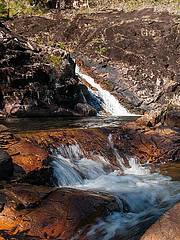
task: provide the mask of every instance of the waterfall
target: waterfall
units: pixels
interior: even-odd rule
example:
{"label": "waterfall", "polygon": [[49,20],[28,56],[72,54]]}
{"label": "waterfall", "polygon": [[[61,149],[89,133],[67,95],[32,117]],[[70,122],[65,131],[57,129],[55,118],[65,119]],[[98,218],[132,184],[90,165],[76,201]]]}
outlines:
{"label": "waterfall", "polygon": [[106,159],[101,156],[97,155],[91,155],[92,159],[87,158],[81,150],[79,145],[77,143],[70,145],[66,145],[62,144],[58,149],[54,151],[52,164],[54,171],[55,184],[59,186],[73,186],[79,184],[83,184],[83,180],[88,179],[94,179],[98,177],[99,176],[106,174],[106,168],[109,164],[109,162],[105,160]]}
{"label": "waterfall", "polygon": [[113,116],[131,116],[134,114],[129,113],[119,102],[109,91],[103,89],[99,84],[95,83],[94,79],[91,77],[81,72],[79,67],[76,64],[76,73],[79,77],[87,82],[91,87],[97,89],[95,90],[90,90],[97,98],[102,100],[102,107],[104,110],[106,112],[112,115]]}
{"label": "waterfall", "polygon": [[[88,158],[77,143],[72,144],[67,144],[69,145],[62,144],[54,151],[53,156],[53,160],[52,164],[54,169],[54,176],[57,180],[58,186],[73,186],[77,184],[84,184],[83,180],[92,179],[109,174],[110,172],[108,166],[110,165],[110,161],[104,157],[100,155],[96,155],[90,154],[92,158]],[[149,169],[145,168],[146,167],[141,166],[137,159],[133,157],[126,157],[129,161],[129,166],[126,166],[124,159],[119,155],[118,150],[114,146],[111,133],[108,137],[108,142],[111,149],[116,159],[119,170],[115,170],[114,173],[116,175],[121,174],[125,174],[144,175],[149,174]]]}
{"label": "waterfall", "polygon": [[[113,140],[111,133],[108,137],[108,144],[117,161],[118,169],[113,171],[110,167],[110,160],[99,154],[86,153],[76,141],[74,144],[62,144],[58,149],[54,150],[52,156],[53,160],[52,164],[54,171],[55,182],[59,187],[66,186],[77,189],[94,191],[99,193],[108,193],[112,195],[117,199],[117,204],[126,204],[128,210],[124,212],[114,212],[113,214],[100,218],[86,230],[88,240],[105,240],[120,239],[124,240],[131,239],[136,239],[139,234],[158,218],[161,214],[178,201],[180,200],[180,186],[179,182],[173,182],[170,177],[163,176],[158,173],[151,173],[149,169],[142,166],[136,158],[127,156],[128,164],[125,164],[124,160],[120,155],[118,149],[115,148]],[[85,229],[81,229],[71,240],[76,240],[80,239],[81,233]]]}

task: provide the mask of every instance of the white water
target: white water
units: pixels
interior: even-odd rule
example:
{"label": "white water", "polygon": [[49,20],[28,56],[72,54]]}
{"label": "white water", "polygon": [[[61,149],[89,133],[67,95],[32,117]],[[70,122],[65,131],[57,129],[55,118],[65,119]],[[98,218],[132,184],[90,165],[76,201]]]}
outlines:
{"label": "white water", "polygon": [[[90,90],[97,98],[102,100],[102,107],[104,110],[106,112],[112,115],[113,116],[131,116],[134,114],[129,113],[119,102],[111,93],[106,90],[103,89],[99,84],[95,83],[94,79],[91,77],[81,72],[79,67],[76,64],[76,73],[80,78],[84,80],[91,86],[97,90]],[[99,99],[98,101],[100,101]]]}
{"label": "white water", "polygon": [[92,155],[91,159],[86,158],[77,143],[70,145],[67,146],[62,144],[60,148],[56,151],[54,157],[53,155],[53,159],[54,159],[52,163],[54,168],[54,176],[56,180],[56,184],[59,186],[74,186],[78,184],[82,184],[84,183],[84,179],[94,179],[98,177],[99,176],[106,174],[105,170],[104,170],[107,165],[109,165],[109,163],[100,156],[98,155]]}
{"label": "white water", "polygon": [[[114,148],[114,146],[111,135],[108,136],[109,145],[113,153],[116,158],[119,169],[113,171],[109,169],[110,164],[108,160],[102,156],[90,154],[92,155],[87,158],[86,153],[82,151],[80,147],[77,143],[70,145],[62,145],[54,154],[54,159],[53,163],[54,171],[54,175],[57,180],[56,182],[59,187],[66,186],[79,189],[96,191],[97,192],[109,193],[115,197],[120,206],[124,203],[129,207],[128,212],[116,212],[104,218],[97,219],[97,220],[87,231],[87,240],[111,240],[117,237],[124,240],[131,239],[135,239],[141,231],[147,227],[168,208],[176,202],[180,200],[180,186],[179,182],[172,182],[170,178],[163,176],[158,173],[151,173],[149,169],[141,166],[137,159],[132,157],[127,157],[128,161],[128,166],[126,166],[124,159],[119,154],[118,150]],[[80,235],[79,233],[71,239],[78,240]]]}

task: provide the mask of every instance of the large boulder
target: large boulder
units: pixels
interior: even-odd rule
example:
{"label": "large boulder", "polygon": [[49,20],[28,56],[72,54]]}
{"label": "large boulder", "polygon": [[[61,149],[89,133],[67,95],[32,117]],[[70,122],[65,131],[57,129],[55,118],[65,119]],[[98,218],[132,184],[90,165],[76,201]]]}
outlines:
{"label": "large boulder", "polygon": [[9,180],[13,175],[14,166],[13,165],[12,159],[9,154],[1,149],[0,150],[0,180]]}
{"label": "large boulder", "polygon": [[24,237],[23,239],[27,239],[26,237],[31,236],[31,239],[70,239],[81,228],[89,224],[93,224],[97,217],[103,216],[119,209],[119,206],[114,197],[107,195],[101,195],[86,191],[71,189],[55,189],[44,187],[39,187],[28,185],[17,185],[13,186],[7,187],[2,191],[2,193],[6,200],[6,202],[0,214],[0,234],[4,236],[8,235],[12,237]]}
{"label": "large boulder", "polygon": [[180,236],[180,204],[178,203],[171,209],[167,212],[154,224],[147,230],[141,239],[142,240],[178,240]]}

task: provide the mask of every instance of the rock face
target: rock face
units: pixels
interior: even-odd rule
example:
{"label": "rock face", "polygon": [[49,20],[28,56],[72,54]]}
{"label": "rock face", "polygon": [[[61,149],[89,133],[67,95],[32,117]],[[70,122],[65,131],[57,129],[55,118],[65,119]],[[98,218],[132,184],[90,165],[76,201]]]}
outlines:
{"label": "rock face", "polygon": [[[83,97],[77,76],[75,74],[75,64],[70,55],[59,49],[49,48],[44,51],[38,49],[32,44],[31,44],[24,39],[14,34],[1,24],[0,27],[0,93],[0,104],[1,114],[7,116],[29,117],[44,116],[64,116],[81,115],[81,112],[76,112],[76,103],[87,103]],[[82,115],[89,115],[89,110],[85,107]],[[96,115],[95,108],[92,115]]]}
{"label": "rock face", "polygon": [[154,224],[147,230],[141,239],[142,240],[179,240],[180,234],[180,204],[176,204],[174,207],[167,212]]}
{"label": "rock face", "polygon": [[[178,119],[180,91],[179,74],[178,68],[179,62],[179,32],[178,17],[165,12],[156,12],[152,9],[142,9],[144,10],[126,13],[122,11],[120,12],[113,11],[106,13],[105,12],[95,13],[89,15],[79,14],[71,17],[71,22],[64,21],[64,17],[54,14],[52,19],[46,19],[35,17],[30,19],[30,17],[20,18],[6,24],[11,27],[11,23],[17,33],[22,33],[27,35],[27,37],[33,38],[40,35],[43,28],[51,36],[54,42],[60,42],[68,45],[73,49],[79,62],[87,73],[95,78],[95,80],[112,93],[128,108],[136,112],[147,112],[154,115],[156,119],[155,124],[159,122],[171,126],[175,127],[179,126],[177,121],[172,123],[172,116]],[[163,113],[168,112],[172,107],[174,112],[166,115],[168,120],[164,121],[164,117]],[[43,41],[46,42],[48,37],[44,37]],[[84,104],[84,109],[81,113],[87,109]]]}
{"label": "rock face", "polygon": [[[131,13],[117,12],[93,14],[89,17],[82,15],[77,16],[72,23],[71,28],[67,29],[65,36],[66,41],[73,41],[72,33],[70,36],[70,31],[74,30],[74,39],[79,34],[77,46],[79,48],[74,51],[81,52],[89,58],[84,58],[85,65],[93,68],[93,74],[101,83],[106,85],[124,104],[129,104],[135,109],[140,109],[147,112],[157,109],[161,110],[170,104],[179,104],[180,80],[178,68],[179,62],[179,52],[180,50],[179,27],[176,16],[172,16],[167,13],[156,13],[151,9],[143,9],[145,10],[131,12]],[[80,34],[78,29],[83,29]],[[80,59],[83,59],[81,54]]]}
{"label": "rock face", "polygon": [[38,146],[20,138],[10,132],[7,128],[0,124],[0,142],[1,146],[7,153],[2,150],[0,152],[0,180],[7,180],[11,177],[14,169],[14,180],[20,179],[19,181],[33,184],[38,185],[52,185],[52,177],[53,171],[51,167],[46,163],[48,157],[48,153],[47,149],[43,149],[42,147]]}
{"label": "rock face", "polygon": [[56,189],[41,187],[38,188],[27,184],[25,185],[16,185],[8,187],[1,191],[1,195],[3,196],[4,205],[0,213],[0,234],[5,237],[7,236],[16,238],[21,237],[27,240],[29,236],[32,239],[70,239],[75,233],[83,227],[93,222],[98,216],[102,216],[119,209],[115,199],[108,195],[100,195],[86,191],[67,189]]}
{"label": "rock face", "polygon": [[[58,14],[53,16],[54,18],[49,20],[36,17],[32,18],[14,19],[13,26],[16,32],[22,33],[32,38],[40,34],[44,27],[55,42],[59,41],[65,43],[73,49],[79,62],[88,74],[93,76],[95,80],[107,89],[119,99],[121,103],[136,112],[150,112],[155,111],[157,115],[168,108],[172,105],[179,105],[179,94],[180,90],[179,75],[179,36],[179,26],[177,16],[164,12],[156,12],[152,9],[142,9],[144,10],[129,12],[117,11],[103,12],[87,14],[79,14],[71,16],[71,21],[64,21],[64,18]],[[13,23],[9,22],[9,26]],[[48,41],[45,37],[44,41]]]}
{"label": "rock face", "polygon": [[12,178],[14,167],[12,162],[12,158],[4,151],[0,149],[0,180],[6,180],[10,179],[11,176]]}
{"label": "rock face", "polygon": [[169,110],[164,113],[164,118],[162,118],[164,122],[165,125],[173,127],[180,128],[180,120],[179,122],[180,116],[180,106],[177,106],[177,107],[169,109]]}

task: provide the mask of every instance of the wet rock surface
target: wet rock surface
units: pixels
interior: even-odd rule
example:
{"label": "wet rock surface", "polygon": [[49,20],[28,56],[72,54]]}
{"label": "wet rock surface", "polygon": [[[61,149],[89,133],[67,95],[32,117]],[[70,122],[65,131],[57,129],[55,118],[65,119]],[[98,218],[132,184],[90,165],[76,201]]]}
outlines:
{"label": "wet rock surface", "polygon": [[141,239],[142,240],[178,240],[180,235],[180,204],[178,203],[171,209],[167,212],[154,224],[147,230]]}
{"label": "wet rock surface", "polygon": [[81,129],[74,129],[47,131],[39,131],[28,133],[21,133],[17,136],[26,141],[27,141],[31,144],[39,145],[42,149],[46,149],[46,150],[50,148],[54,149],[58,148],[62,144],[74,144],[78,142],[79,145],[89,157],[92,154],[97,154],[99,153],[103,156],[107,157],[111,160],[111,164],[116,165],[115,155],[108,139],[109,135],[111,135],[115,147],[123,157],[127,155],[130,156],[135,156],[143,163],[158,163],[178,161],[179,157],[179,141],[180,137],[178,129],[171,129],[166,127],[162,127],[150,128],[146,126],[141,124],[141,119],[125,124],[123,124],[117,128]]}
{"label": "wet rock surface", "polygon": [[24,140],[20,138],[16,135],[11,133],[9,129],[2,125],[0,125],[0,135],[1,141],[0,160],[1,158],[0,165],[0,169],[1,175],[0,180],[10,180],[13,176],[13,180],[23,182],[29,183],[37,185],[52,185],[52,170],[50,166],[46,162],[48,155],[48,151],[37,145],[29,142],[28,140]]}
{"label": "wet rock surface", "polygon": [[[6,127],[1,126],[1,136],[5,141],[3,147],[11,155],[15,170],[13,181],[9,184],[1,183],[0,198],[0,236],[5,239],[69,239],[82,228],[82,232],[81,237],[85,236],[90,226],[95,222],[97,218],[118,210],[119,205],[114,198],[108,195],[64,188],[58,189],[52,187],[55,179],[52,180],[53,171],[50,166],[52,155],[52,150],[59,148],[62,144],[69,145],[78,143],[85,157],[90,158],[98,154],[107,158],[110,160],[110,171],[116,170],[118,165],[114,149],[117,149],[119,155],[125,159],[127,165],[126,156],[135,156],[143,163],[157,163],[178,161],[179,157],[179,134],[174,130],[162,127],[150,128],[142,124],[138,125],[138,121],[123,124],[117,128],[83,129],[72,129],[28,132],[12,134]],[[113,149],[108,139],[110,133],[114,144]],[[17,174],[17,164],[21,171]],[[127,206],[122,202],[121,206]]]}
{"label": "wet rock surface", "polygon": [[13,237],[19,239],[29,239],[31,236],[31,239],[70,239],[78,229],[92,223],[98,216],[102,216],[119,209],[119,207],[114,198],[109,195],[100,195],[91,192],[72,189],[55,189],[44,187],[35,187],[27,184],[25,185],[14,185],[7,187],[0,192],[6,200],[3,210],[0,213],[0,234],[6,238],[6,236]]}

